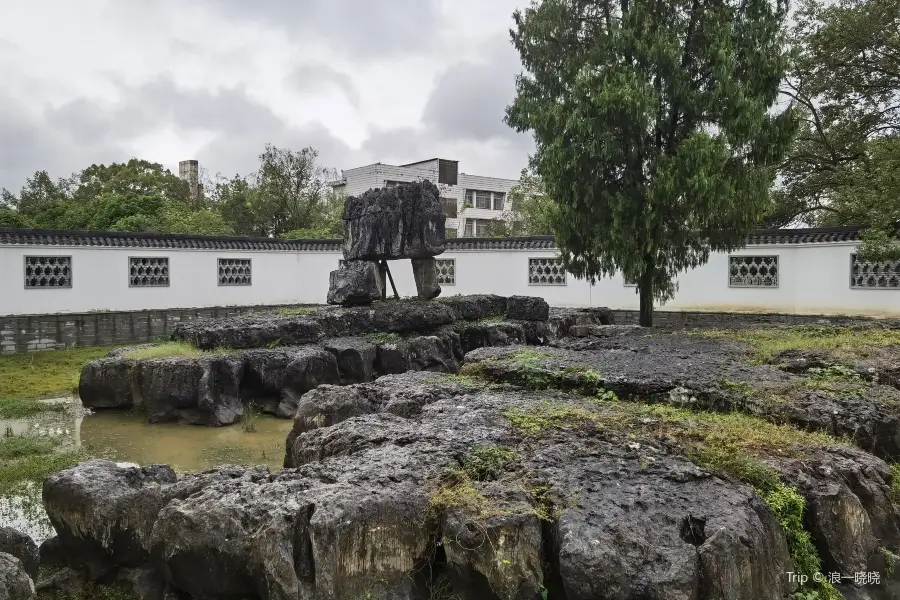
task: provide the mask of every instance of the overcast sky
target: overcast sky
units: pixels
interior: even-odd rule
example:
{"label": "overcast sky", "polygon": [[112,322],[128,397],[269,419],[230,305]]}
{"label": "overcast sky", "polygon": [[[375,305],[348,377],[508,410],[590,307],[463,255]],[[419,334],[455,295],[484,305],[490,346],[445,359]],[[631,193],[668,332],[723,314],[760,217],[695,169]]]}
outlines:
{"label": "overcast sky", "polygon": [[462,173],[517,178],[534,146],[529,135],[517,134],[502,122],[505,107],[511,100],[520,63],[509,38],[512,11],[527,4],[526,0],[199,0],[124,1],[120,0],[0,0],[0,186],[18,190],[28,176],[40,169],[64,177],[93,163],[124,161],[135,156],[162,163],[177,172],[177,161],[194,157],[212,174],[248,174],[266,142],[297,149],[310,145],[319,150],[322,166],[346,169],[374,162],[401,163],[436,157],[459,160]]}

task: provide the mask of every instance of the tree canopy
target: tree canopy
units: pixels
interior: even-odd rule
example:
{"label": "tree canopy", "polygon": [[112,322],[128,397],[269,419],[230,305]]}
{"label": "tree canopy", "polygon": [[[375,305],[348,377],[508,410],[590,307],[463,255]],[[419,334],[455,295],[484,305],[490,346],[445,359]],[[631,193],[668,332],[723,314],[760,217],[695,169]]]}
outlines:
{"label": "tree canopy", "polygon": [[159,164],[137,159],[106,165],[93,165],[67,178],[54,179],[45,171],[37,171],[16,194],[4,189],[0,193],[0,227],[24,227],[79,230],[291,237],[332,237],[340,235],[341,200],[335,197],[328,184],[335,174],[316,165],[317,153],[311,148],[294,151],[267,145],[260,157],[259,169],[249,176],[227,179],[220,177],[213,183],[206,182],[204,197],[191,199],[188,184]]}
{"label": "tree canopy", "polygon": [[793,109],[775,110],[779,87],[789,63],[785,40],[786,5],[762,0],[721,0],[710,5],[691,0],[544,0],[514,14],[513,43],[521,56],[525,71],[517,80],[517,96],[507,110],[507,123],[519,131],[532,131],[537,145],[532,166],[559,210],[553,224],[565,267],[575,276],[593,279],[618,272],[639,283],[642,325],[651,325],[653,300],[665,301],[674,295],[676,273],[705,263],[711,251],[739,248],[770,207],[770,187],[796,128]]}
{"label": "tree canopy", "polygon": [[488,228],[488,236],[495,237],[553,235],[553,220],[556,210],[556,205],[547,194],[540,177],[531,170],[526,168],[522,171],[519,181],[509,192],[507,196],[507,203],[508,209],[504,214],[502,219],[491,222]]}
{"label": "tree canopy", "polygon": [[897,170],[900,153],[900,0],[842,0],[836,4],[806,0],[797,13],[792,38],[794,53],[790,75],[784,85],[783,92],[794,100],[803,118],[796,142],[781,170],[774,205],[764,221],[769,226],[784,226],[796,223],[811,225],[874,225],[862,250],[873,258],[900,257],[900,245],[887,239],[900,221],[900,177]]}

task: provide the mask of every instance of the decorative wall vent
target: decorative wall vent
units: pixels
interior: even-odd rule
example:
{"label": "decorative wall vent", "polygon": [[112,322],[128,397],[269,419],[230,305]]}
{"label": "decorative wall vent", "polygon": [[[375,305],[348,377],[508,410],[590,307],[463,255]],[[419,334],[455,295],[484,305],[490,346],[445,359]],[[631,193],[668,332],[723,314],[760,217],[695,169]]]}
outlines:
{"label": "decorative wall vent", "polygon": [[566,285],[566,273],[562,265],[562,260],[559,258],[529,258],[529,285]]}
{"label": "decorative wall vent", "polygon": [[857,254],[851,254],[851,276],[850,287],[864,289],[900,289],[900,261],[891,261],[873,262],[860,260]]}
{"label": "decorative wall vent", "polygon": [[70,256],[25,256],[24,278],[25,288],[72,288],[72,273],[71,264],[72,260]]}
{"label": "decorative wall vent", "polygon": [[436,259],[436,263],[438,282],[439,285],[455,285],[455,259]]}
{"label": "decorative wall vent", "polygon": [[169,286],[170,281],[169,262],[169,257],[129,257],[129,285],[132,287],[162,287]]}
{"label": "decorative wall vent", "polygon": [[251,259],[234,259],[218,258],[218,277],[219,285],[228,286],[251,286]]}
{"label": "decorative wall vent", "polygon": [[751,287],[774,288],[778,287],[778,280],[779,268],[777,255],[769,255],[765,256],[729,256],[729,287]]}

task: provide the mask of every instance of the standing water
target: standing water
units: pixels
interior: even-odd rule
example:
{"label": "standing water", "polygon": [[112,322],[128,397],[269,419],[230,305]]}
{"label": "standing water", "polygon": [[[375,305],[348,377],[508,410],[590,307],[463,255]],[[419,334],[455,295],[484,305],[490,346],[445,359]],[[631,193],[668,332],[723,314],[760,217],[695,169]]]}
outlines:
{"label": "standing water", "polygon": [[[202,471],[222,464],[243,465],[267,465],[274,470],[282,467],[285,439],[292,426],[292,421],[261,415],[254,421],[252,431],[248,431],[240,424],[227,427],[205,427],[175,424],[150,424],[138,413],[117,410],[92,413],[83,410],[77,397],[67,396],[45,401],[65,405],[65,410],[40,414],[27,419],[0,420],[0,431],[9,436],[37,437],[52,440],[61,451],[82,450],[86,458],[96,456],[122,463],[145,465],[155,463],[169,464],[179,474]],[[0,497],[0,526],[9,526],[29,534],[38,543],[54,534],[40,502],[40,486],[25,483],[11,496]]]}

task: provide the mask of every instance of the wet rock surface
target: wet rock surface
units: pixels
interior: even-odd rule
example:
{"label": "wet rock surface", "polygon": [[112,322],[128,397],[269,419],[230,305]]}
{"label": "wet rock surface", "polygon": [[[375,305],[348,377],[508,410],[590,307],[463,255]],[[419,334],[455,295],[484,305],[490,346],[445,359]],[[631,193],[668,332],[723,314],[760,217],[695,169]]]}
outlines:
{"label": "wet rock surface", "polygon": [[382,282],[378,265],[370,261],[353,261],[347,263],[337,270],[331,272],[327,297],[328,304],[339,305],[367,305],[382,298],[384,290],[384,282]]}
{"label": "wet rock surface", "polygon": [[10,527],[0,527],[0,552],[8,554],[13,556],[21,561],[26,572],[32,579],[36,578],[40,564],[40,557],[38,547],[32,539],[26,534]]}
{"label": "wet rock surface", "polygon": [[[300,397],[294,428],[286,442],[286,469],[274,473],[262,468],[222,468],[176,481],[164,467],[122,468],[98,460],[49,477],[44,488],[46,506],[72,567],[108,575],[120,569],[152,569],[172,588],[195,598],[430,598],[437,587],[462,599],[611,598],[699,598],[783,599],[796,589],[784,574],[793,569],[788,542],[777,515],[751,486],[689,460],[679,440],[663,437],[644,422],[623,420],[619,405],[552,389],[535,390],[496,384],[479,377],[421,372],[392,375],[350,386],[323,385]],[[847,446],[826,444],[761,454],[764,460],[807,499],[810,531],[827,567],[872,568],[880,545],[900,544],[900,519],[890,500],[891,470],[882,460]]]}

